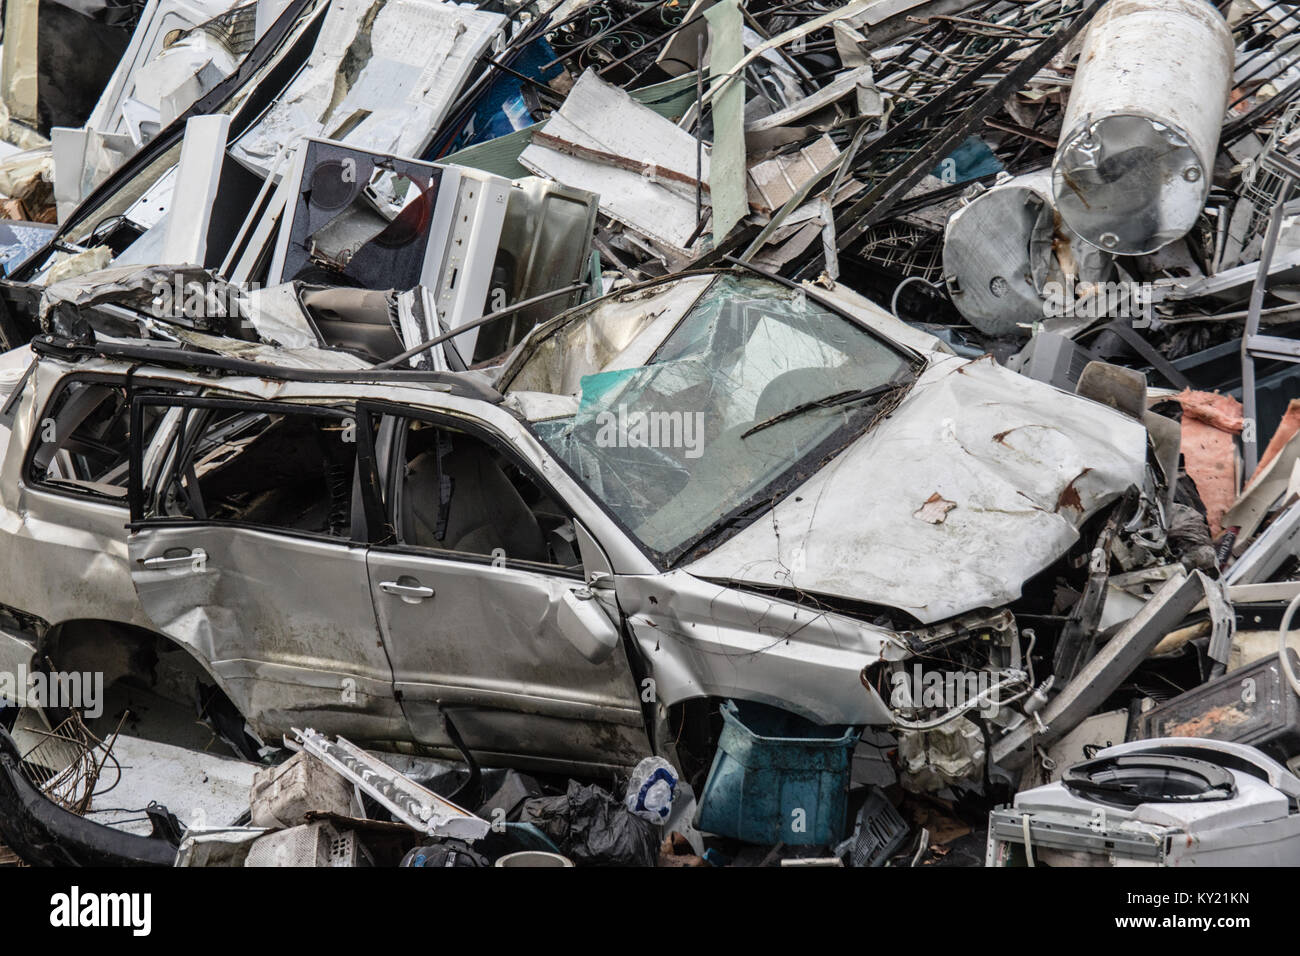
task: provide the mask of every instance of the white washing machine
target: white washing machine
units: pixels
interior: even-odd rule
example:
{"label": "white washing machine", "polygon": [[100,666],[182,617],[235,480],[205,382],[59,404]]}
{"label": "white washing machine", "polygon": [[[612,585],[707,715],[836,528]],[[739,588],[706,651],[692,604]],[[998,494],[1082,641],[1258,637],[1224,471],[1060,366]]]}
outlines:
{"label": "white washing machine", "polygon": [[1094,759],[1069,767],[1059,781],[1018,793],[1011,806],[991,812],[986,859],[987,866],[1047,865],[1057,866],[1300,866],[1300,778],[1252,746],[1198,738],[1159,738],[1122,744],[1101,750]]}

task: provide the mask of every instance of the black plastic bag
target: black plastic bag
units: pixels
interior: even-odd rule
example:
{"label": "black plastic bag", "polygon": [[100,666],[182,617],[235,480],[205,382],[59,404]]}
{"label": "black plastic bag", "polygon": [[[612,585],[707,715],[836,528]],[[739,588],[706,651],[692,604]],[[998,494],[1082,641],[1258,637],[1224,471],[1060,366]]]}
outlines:
{"label": "black plastic bag", "polygon": [[571,780],[564,796],[530,798],[522,806],[521,822],[536,824],[576,865],[633,866],[655,866],[661,834],[657,826],[628,812],[619,800],[600,787],[583,785]]}

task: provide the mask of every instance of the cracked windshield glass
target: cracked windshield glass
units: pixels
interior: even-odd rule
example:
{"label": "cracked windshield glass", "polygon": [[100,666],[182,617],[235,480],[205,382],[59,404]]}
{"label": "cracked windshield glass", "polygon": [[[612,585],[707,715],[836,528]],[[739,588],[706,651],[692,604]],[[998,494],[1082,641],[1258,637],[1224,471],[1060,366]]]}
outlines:
{"label": "cracked windshield glass", "polygon": [[[910,359],[865,330],[809,299],[803,292],[757,277],[719,276],[705,291],[645,364],[622,368],[616,358],[599,371],[581,376],[572,414],[532,422],[540,437],[651,551],[669,564],[714,528],[732,526],[791,484],[812,475],[820,460],[860,434],[912,379]],[[546,361],[544,349],[529,361]],[[530,377],[525,366],[515,383]]]}

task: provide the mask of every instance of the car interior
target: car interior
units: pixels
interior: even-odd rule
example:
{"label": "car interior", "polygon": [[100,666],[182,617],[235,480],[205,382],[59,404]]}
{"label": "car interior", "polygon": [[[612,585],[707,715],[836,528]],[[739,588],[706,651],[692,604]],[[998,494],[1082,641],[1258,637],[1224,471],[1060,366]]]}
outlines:
{"label": "car interior", "polygon": [[477,436],[415,419],[408,420],[403,443],[405,478],[397,503],[401,543],[411,546],[574,568],[580,565],[574,542],[571,517],[511,460]]}
{"label": "car interior", "polygon": [[167,497],[166,514],[210,520],[227,520],[341,537],[350,536],[356,451],[355,425],[342,415],[313,413],[279,414],[217,409],[192,409],[190,413],[190,445],[180,457]]}

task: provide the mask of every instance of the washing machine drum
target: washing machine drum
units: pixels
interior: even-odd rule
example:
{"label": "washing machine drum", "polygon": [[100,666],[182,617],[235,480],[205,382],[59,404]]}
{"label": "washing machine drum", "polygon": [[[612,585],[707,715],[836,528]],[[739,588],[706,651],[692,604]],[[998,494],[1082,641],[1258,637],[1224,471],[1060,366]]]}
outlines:
{"label": "washing machine drum", "polygon": [[1062,784],[1077,796],[1118,807],[1132,807],[1146,803],[1175,803],[1206,802],[1232,799],[1236,794],[1235,778],[1227,769],[1205,761],[1188,757],[1158,754],[1132,754],[1100,758],[1072,766],[1063,773]]}

